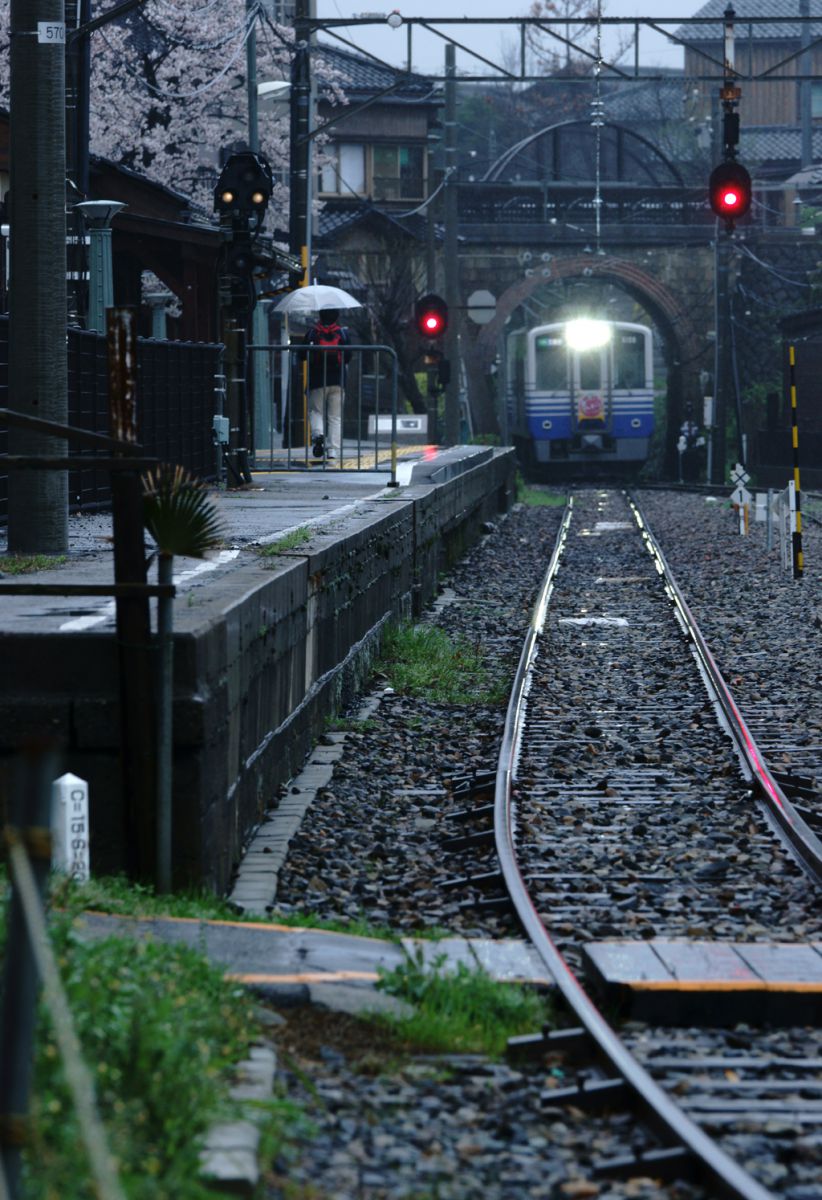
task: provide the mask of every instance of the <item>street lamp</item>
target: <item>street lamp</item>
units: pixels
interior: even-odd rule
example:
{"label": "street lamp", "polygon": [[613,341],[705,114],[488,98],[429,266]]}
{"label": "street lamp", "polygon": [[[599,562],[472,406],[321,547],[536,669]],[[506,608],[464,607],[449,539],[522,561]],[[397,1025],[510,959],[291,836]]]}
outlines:
{"label": "street lamp", "polygon": [[126,205],[120,202],[108,200],[83,201],[73,207],[83,214],[89,233],[89,289],[87,319],[87,329],[103,333],[106,327],[106,308],[113,306],[112,230],[111,221]]}

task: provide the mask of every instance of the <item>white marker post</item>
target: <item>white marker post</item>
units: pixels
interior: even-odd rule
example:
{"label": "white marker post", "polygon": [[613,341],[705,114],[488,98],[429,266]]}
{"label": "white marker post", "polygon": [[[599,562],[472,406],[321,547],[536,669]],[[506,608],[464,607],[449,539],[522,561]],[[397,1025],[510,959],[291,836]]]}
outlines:
{"label": "white marker post", "polygon": [[72,876],[80,883],[90,879],[89,826],[89,791],[87,782],[70,773],[66,773],[52,784],[52,811],[51,824],[53,844],[52,853],[52,868]]}

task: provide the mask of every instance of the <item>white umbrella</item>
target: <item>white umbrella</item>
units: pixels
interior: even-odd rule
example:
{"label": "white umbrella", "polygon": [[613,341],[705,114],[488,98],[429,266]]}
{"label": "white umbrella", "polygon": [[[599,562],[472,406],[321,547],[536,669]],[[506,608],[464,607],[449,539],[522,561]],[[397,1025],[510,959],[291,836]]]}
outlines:
{"label": "white umbrella", "polygon": [[275,307],[275,311],[295,315],[319,312],[324,309],[350,309],[362,307],[361,302],[347,292],[334,286],[315,284],[297,288],[284,297]]}

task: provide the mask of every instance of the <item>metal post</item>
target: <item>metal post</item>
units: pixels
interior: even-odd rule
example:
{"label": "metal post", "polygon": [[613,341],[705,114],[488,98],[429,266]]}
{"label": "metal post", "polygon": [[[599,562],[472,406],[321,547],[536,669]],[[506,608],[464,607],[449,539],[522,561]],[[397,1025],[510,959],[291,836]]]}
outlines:
{"label": "metal post", "polygon": [[[119,658],[121,754],[125,826],[124,831],[127,869],[132,877],[153,880],[155,849],[155,739],[151,636],[148,599],[144,597],[117,597],[116,616]],[[136,309],[110,309],[107,315],[107,335],[111,436],[136,442]],[[147,583],[141,480],[138,471],[120,470],[111,473],[112,513],[115,582]]]}
{"label": "metal post", "polygon": [[793,571],[794,578],[798,579],[802,577],[804,565],[802,542],[801,496],[798,445],[797,399],[796,378],[796,360],[795,347],[792,343],[789,347],[789,368],[793,461],[793,481],[795,492],[795,522],[792,527]]}
{"label": "metal post", "polygon": [[[173,598],[159,597],[157,611],[158,675],[157,698],[157,818],[156,885],[158,893],[170,893],[172,884],[172,811],[173,737],[172,724],[173,702]],[[173,556],[160,552],[158,556],[158,585],[170,585],[173,581]]]}
{"label": "metal post", "polygon": [[[66,342],[65,97],[64,0],[12,0],[10,8],[11,73],[10,80],[10,223],[18,268],[11,272],[8,385],[10,405],[19,413],[67,424],[68,400]],[[31,470],[16,473],[8,491],[8,551],[23,554],[62,554],[68,547],[68,472]],[[11,426],[9,433],[9,453],[66,455],[65,440]]]}
{"label": "metal post", "polygon": [[456,135],[456,83],[455,46],[450,42],[445,49],[445,103],[444,128],[445,207],[444,267],[445,275],[445,298],[449,312],[449,322],[445,337],[445,355],[450,364],[450,375],[445,392],[445,444],[454,446],[459,440],[459,385],[460,375],[458,359],[458,321],[457,310],[459,294],[457,178],[456,173],[457,156]]}
{"label": "metal post", "polygon": [[126,206],[121,202],[105,200],[83,202],[75,206],[83,215],[89,229],[89,284],[87,329],[102,332],[106,331],[106,310],[114,305],[111,220]]}
{"label": "metal post", "polygon": [[717,369],[715,375],[715,405],[712,472],[711,483],[720,485],[725,482],[726,468],[727,416],[728,398],[733,388],[733,380],[731,358],[728,265],[729,239],[721,237],[717,225],[715,248],[715,328]]}
{"label": "metal post", "polygon": [[[8,929],[3,970],[2,1017],[0,1024],[0,1148],[2,1152],[2,1168],[10,1200],[18,1200],[22,1195],[20,1178],[21,1150],[25,1138],[31,1080],[39,976],[30,940],[26,933],[21,899],[16,886],[12,891],[8,917]],[[53,755],[41,751],[28,753],[18,765],[10,796],[9,821],[15,837],[23,838],[27,842],[39,891],[43,896],[50,867],[49,836],[52,781],[56,774]]]}

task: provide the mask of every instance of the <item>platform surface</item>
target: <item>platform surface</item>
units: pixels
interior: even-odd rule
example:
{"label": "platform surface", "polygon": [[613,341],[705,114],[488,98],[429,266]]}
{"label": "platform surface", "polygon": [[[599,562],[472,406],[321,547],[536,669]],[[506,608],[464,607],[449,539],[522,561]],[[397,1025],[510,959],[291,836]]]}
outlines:
{"label": "platform surface", "polygon": [[[443,448],[432,446],[399,447],[397,465],[397,487],[390,487],[389,459],[380,459],[381,470],[356,470],[357,457],[345,456],[342,468],[314,462],[307,467],[296,449],[292,454],[292,470],[285,469],[286,460],[276,460],[274,470],[254,470],[250,486],[211,491],[224,533],[224,548],[205,561],[182,557],[174,558],[174,580],[178,596],[216,582],[234,570],[243,551],[272,544],[301,529],[333,531],[380,499],[403,499],[416,489],[429,487],[481,464],[490,457],[488,448],[480,445]],[[115,601],[98,597],[23,596],[7,594],[0,596],[0,632],[77,633],[91,630],[108,632],[115,627]],[[113,554],[110,512],[88,512],[69,515],[69,546],[65,562],[30,574],[14,575],[4,573],[0,556],[0,582],[20,584],[109,584],[113,582]],[[6,529],[0,527],[0,555],[6,549]]]}
{"label": "platform surface", "polygon": [[673,1024],[694,1021],[726,1020],[729,1014],[739,1020],[822,1023],[822,943],[741,943],[653,939],[646,941],[609,941],[588,944],[584,950],[586,976],[598,995],[617,1005],[623,1013],[642,1018],[666,1020]]}

